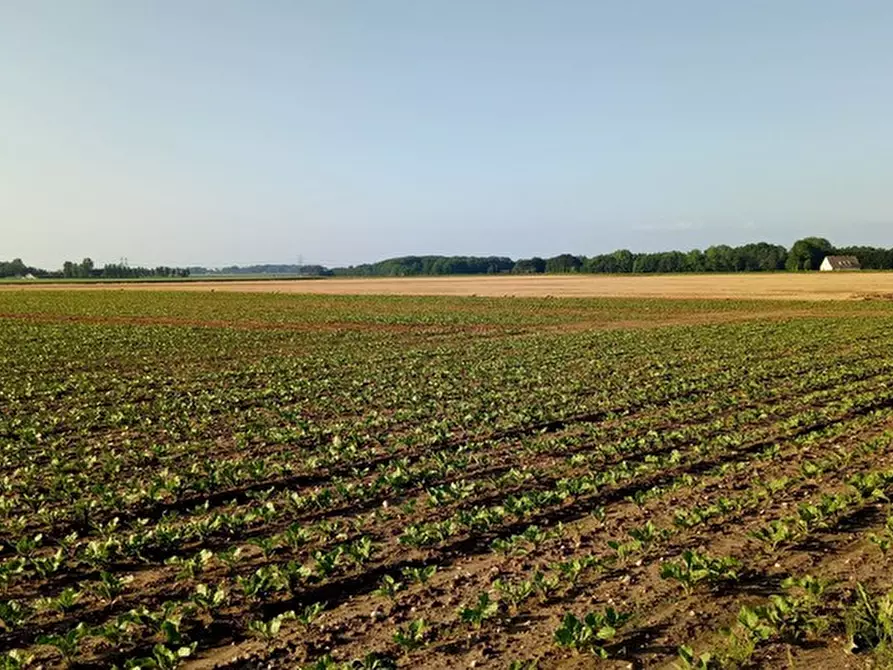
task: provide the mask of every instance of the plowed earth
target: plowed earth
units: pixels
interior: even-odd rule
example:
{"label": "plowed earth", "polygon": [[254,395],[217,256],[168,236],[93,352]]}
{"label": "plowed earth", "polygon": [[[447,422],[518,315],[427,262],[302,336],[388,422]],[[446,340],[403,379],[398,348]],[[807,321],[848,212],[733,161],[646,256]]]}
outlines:
{"label": "plowed earth", "polygon": [[[890,557],[881,547],[893,489],[893,307],[883,302],[819,303],[789,302],[358,297],[30,291],[0,293],[0,648],[17,649],[43,667],[149,667],[168,651],[186,668],[249,668],[369,667],[419,667],[672,667],[683,644],[740,667],[872,668],[883,656],[847,636],[859,584],[875,599],[893,587]],[[829,582],[799,618],[754,641],[751,650],[732,649],[724,627],[743,640],[738,611],[800,592],[784,580],[808,575]],[[612,634],[571,649],[555,640],[566,614],[604,613],[608,607],[631,617]],[[663,573],[687,553],[736,560],[734,574],[711,575],[688,588]],[[774,543],[758,539],[775,521],[791,533]],[[495,604],[473,615],[483,593]],[[425,624],[414,640],[408,627],[421,619]]]}

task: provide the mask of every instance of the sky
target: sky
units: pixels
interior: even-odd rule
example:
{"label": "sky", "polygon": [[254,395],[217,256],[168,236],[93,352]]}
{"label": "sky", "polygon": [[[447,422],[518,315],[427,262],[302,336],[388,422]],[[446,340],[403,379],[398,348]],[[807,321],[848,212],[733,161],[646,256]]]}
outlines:
{"label": "sky", "polygon": [[131,265],[207,265],[282,263],[356,264],[406,254],[545,256],[566,252],[591,256],[619,248],[652,251],[764,240],[789,245],[798,237],[821,234],[837,244],[893,245],[893,7],[889,0],[538,0],[0,0],[0,256],[52,269],[89,255],[99,264],[127,258]]}

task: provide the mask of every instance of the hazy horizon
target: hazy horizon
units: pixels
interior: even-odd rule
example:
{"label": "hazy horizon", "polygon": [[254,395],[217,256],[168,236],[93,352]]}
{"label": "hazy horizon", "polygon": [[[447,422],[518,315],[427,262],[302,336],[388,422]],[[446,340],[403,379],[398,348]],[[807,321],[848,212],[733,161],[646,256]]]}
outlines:
{"label": "hazy horizon", "polygon": [[5,101],[0,107],[0,214],[4,235],[0,255],[49,268],[90,255],[99,265],[126,257],[132,265],[239,265],[304,262],[338,267],[406,255],[550,256],[566,252],[590,256],[622,248],[648,252],[764,241],[790,246],[799,236],[822,235],[837,244],[893,245],[893,130],[890,126],[893,4],[877,1],[713,3],[706,0],[619,2],[356,2],[54,2],[14,0],[0,4],[0,79]]}

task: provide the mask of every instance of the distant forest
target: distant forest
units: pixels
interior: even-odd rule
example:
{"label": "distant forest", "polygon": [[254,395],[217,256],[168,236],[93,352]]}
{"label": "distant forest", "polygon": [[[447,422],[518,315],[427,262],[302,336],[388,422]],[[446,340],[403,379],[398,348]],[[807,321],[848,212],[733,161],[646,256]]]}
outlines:
{"label": "distant forest", "polygon": [[189,277],[189,269],[161,266],[152,268],[131,266],[124,264],[107,264],[100,268],[95,267],[93,260],[87,257],[80,262],[65,261],[61,269],[51,271],[27,265],[19,258],[6,262],[0,260],[0,277],[25,277],[32,276],[38,278],[144,278],[159,277],[163,278],[180,277]]}
{"label": "distant forest", "polygon": [[66,261],[60,270],[49,271],[25,265],[21,259],[0,263],[0,277],[81,278],[132,278],[278,274],[313,276],[422,276],[490,274],[581,273],[671,273],[793,271],[817,270],[826,255],[856,255],[864,270],[893,270],[893,249],[862,246],[834,247],[827,239],[811,237],[798,240],[789,248],[762,242],[735,247],[720,244],[701,250],[636,253],[626,250],[592,256],[562,254],[548,258],[535,257],[515,260],[508,257],[428,256],[408,256],[383,260],[375,263],[331,269],[320,265],[273,264],[216,268],[211,269],[198,266],[183,268],[162,266],[153,268],[133,267],[123,264],[107,264],[98,269],[88,257],[79,263]]}
{"label": "distant forest", "polygon": [[592,256],[564,254],[548,258],[536,257],[516,260],[506,257],[471,257],[411,256],[389,259],[375,263],[334,269],[328,272],[336,276],[408,276],[510,273],[517,274],[552,273],[672,273],[790,271],[817,270],[826,255],[856,255],[864,269],[884,270],[893,269],[893,249],[857,246],[835,248],[826,238],[799,239],[790,249],[767,243],[754,243],[736,247],[720,245],[701,250],[636,253],[626,250]]}
{"label": "distant forest", "polygon": [[324,276],[331,275],[332,271],[321,265],[272,264],[261,264],[246,266],[227,266],[220,268],[207,268],[199,266],[190,266],[188,269],[192,275],[237,275],[282,274],[295,275]]}

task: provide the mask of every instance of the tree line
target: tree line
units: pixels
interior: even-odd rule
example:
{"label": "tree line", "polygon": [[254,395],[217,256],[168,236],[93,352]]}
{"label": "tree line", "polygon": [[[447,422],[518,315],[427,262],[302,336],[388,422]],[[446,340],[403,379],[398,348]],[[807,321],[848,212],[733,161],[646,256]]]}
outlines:
{"label": "tree line", "polygon": [[178,277],[188,277],[190,273],[187,268],[182,268],[163,266],[152,268],[128,265],[123,263],[117,264],[106,264],[100,268],[96,267],[93,260],[88,257],[79,262],[71,261],[65,261],[61,269],[57,270],[48,270],[26,265],[20,257],[8,262],[0,261],[0,278],[32,276],[38,278],[50,279],[69,278],[103,278],[118,279],[123,278]]}
{"label": "tree line", "polygon": [[188,269],[192,275],[257,275],[272,274],[318,276],[331,276],[333,271],[321,265],[291,264],[257,264],[259,265],[242,266],[232,265],[219,268],[208,268],[201,266],[190,266]]}
{"label": "tree line", "polygon": [[536,257],[513,260],[506,257],[410,256],[388,259],[376,263],[332,269],[332,274],[343,276],[408,276],[474,274],[601,273],[674,273],[792,271],[818,270],[826,255],[853,255],[858,257],[864,269],[884,270],[893,269],[893,249],[858,246],[835,248],[826,238],[810,237],[796,241],[790,248],[763,242],[746,244],[741,246],[716,245],[700,250],[635,253],[625,249],[593,256],[562,254],[548,258]]}
{"label": "tree line", "polygon": [[407,256],[389,259],[374,263],[333,269],[332,274],[339,276],[409,276],[432,275],[491,274],[511,272],[517,263],[508,257],[424,256]]}
{"label": "tree line", "polygon": [[191,275],[287,274],[317,276],[428,276],[451,275],[566,273],[672,273],[796,271],[818,270],[826,255],[852,255],[858,258],[864,270],[893,270],[893,249],[864,246],[835,247],[825,238],[809,237],[796,241],[791,248],[764,242],[746,244],[741,246],[716,245],[700,250],[635,253],[624,249],[605,254],[590,256],[563,254],[547,258],[535,257],[514,260],[504,256],[404,256],[356,266],[329,268],[319,265],[299,265],[277,264],[227,267],[212,269],[196,266],[185,268],[161,266],[153,268],[134,267],[124,264],[109,264],[97,269],[90,257],[78,262],[66,261],[60,270],[48,271],[25,265],[21,259],[0,263],[0,277],[91,278],[187,277]]}

